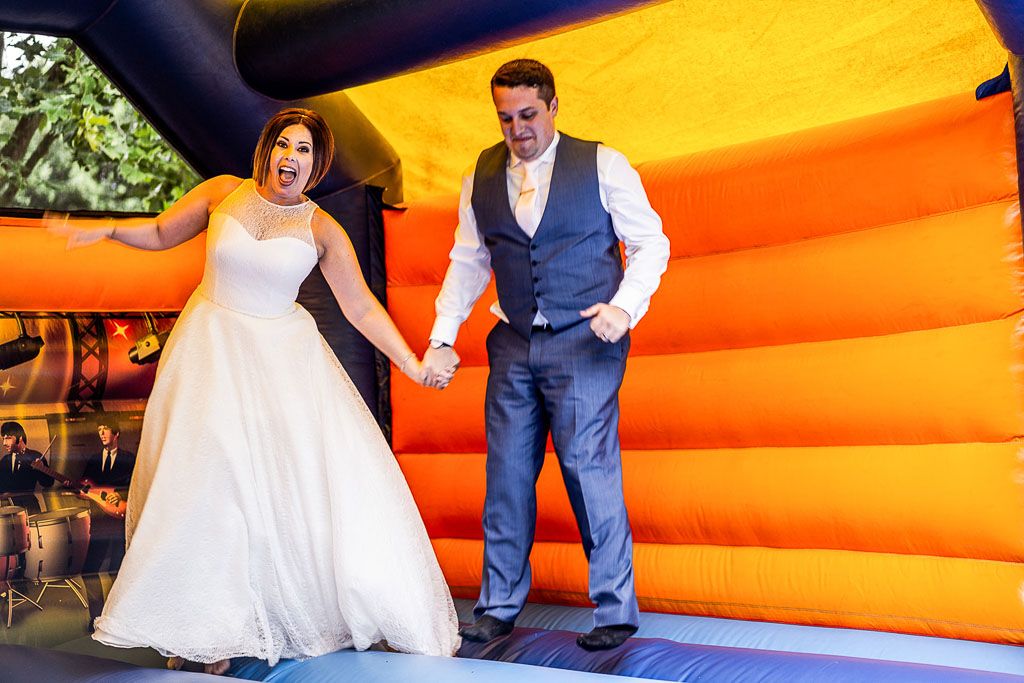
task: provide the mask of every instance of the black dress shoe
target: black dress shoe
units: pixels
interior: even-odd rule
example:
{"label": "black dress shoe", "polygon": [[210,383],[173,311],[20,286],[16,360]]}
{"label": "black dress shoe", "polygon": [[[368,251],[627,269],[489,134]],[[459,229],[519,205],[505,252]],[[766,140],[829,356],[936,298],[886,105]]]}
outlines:
{"label": "black dress shoe", "polygon": [[576,641],[578,646],[589,651],[595,651],[611,649],[618,647],[637,631],[637,626],[622,624],[595,628],[587,634],[581,634]]}
{"label": "black dress shoe", "polygon": [[501,636],[506,635],[513,630],[513,623],[500,620],[486,614],[471,625],[461,628],[459,632],[464,639],[476,642],[487,642]]}

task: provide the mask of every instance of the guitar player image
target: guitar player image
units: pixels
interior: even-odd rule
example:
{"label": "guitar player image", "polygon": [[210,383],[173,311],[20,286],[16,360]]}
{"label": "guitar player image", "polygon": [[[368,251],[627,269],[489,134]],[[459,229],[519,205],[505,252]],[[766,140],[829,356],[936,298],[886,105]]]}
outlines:
{"label": "guitar player image", "polygon": [[26,431],[19,422],[9,421],[0,425],[0,436],[2,436],[2,451],[0,451],[0,500],[10,498],[14,505],[24,507],[30,515],[42,511],[34,493],[37,485],[43,488],[48,488],[55,482],[52,478],[32,467],[31,463],[41,458],[43,463],[48,463],[40,452],[29,449]]}
{"label": "guitar player image", "polygon": [[[104,599],[100,573],[104,571],[115,574],[119,569],[125,553],[125,524],[123,516],[112,513],[108,506],[101,507],[94,501],[90,501],[91,523],[91,537],[88,552],[83,569],[83,576],[89,603],[89,625],[91,631],[93,621],[102,611]],[[81,478],[96,487],[112,487],[116,490],[106,497],[106,501],[110,506],[123,508],[122,501],[126,501],[130,482],[135,462],[135,454],[119,446],[120,430],[118,423],[113,417],[106,415],[97,419],[97,433],[100,444],[100,450],[88,458]]]}

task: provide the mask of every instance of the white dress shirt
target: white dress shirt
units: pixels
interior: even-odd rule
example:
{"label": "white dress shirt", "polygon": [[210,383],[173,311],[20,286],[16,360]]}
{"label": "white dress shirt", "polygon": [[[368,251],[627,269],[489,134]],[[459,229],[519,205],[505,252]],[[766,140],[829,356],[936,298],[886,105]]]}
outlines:
{"label": "white dress shirt", "polygon": [[[626,247],[626,265],[623,278],[615,295],[607,303],[625,311],[630,316],[630,328],[634,327],[648,310],[651,297],[656,290],[669,260],[669,242],[663,232],[661,219],[650,205],[638,173],[620,152],[600,144],[597,148],[596,160],[601,204],[611,216],[614,232]],[[435,305],[437,316],[429,339],[454,345],[460,327],[491,279],[490,252],[484,245],[471,203],[475,170],[475,163],[463,174],[459,208],[459,223],[455,232],[455,243],[450,253],[451,261]],[[537,179],[537,205],[542,217],[547,200],[560,135],[557,131],[551,143],[538,159],[527,162],[517,158],[511,151],[506,175],[510,208],[514,211],[523,181],[524,165],[529,165]],[[496,316],[508,322],[496,300],[489,308]],[[538,313],[533,323],[542,324],[547,321]]]}

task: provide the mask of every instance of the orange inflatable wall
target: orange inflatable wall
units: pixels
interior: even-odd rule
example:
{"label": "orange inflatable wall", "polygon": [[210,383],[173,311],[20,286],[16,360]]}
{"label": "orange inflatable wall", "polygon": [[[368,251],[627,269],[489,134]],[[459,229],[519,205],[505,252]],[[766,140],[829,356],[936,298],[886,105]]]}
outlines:
{"label": "orange inflatable wall", "polygon": [[[635,542],[636,587],[644,610],[882,630],[1024,644],[1024,503],[1019,452],[1024,426],[1021,368],[1022,255],[1011,104],[1007,94],[977,102],[967,95],[777,138],[638,167],[672,244],[672,260],[647,317],[637,327],[621,397],[624,482]],[[495,296],[492,282],[455,344],[464,364],[453,384],[441,394],[416,387],[395,371],[392,386],[394,446],[456,596],[477,596],[482,558],[481,516],[484,493],[484,337],[495,321],[486,309]],[[385,215],[389,310],[414,346],[425,346],[457,219],[457,198],[449,195]],[[535,601],[588,605],[585,561],[556,462],[550,454],[540,480],[537,541],[532,557]]]}
{"label": "orange inflatable wall", "polygon": [[5,275],[0,296],[0,311],[60,311],[64,313],[106,311],[164,311],[178,313],[202,278],[205,248],[205,233],[171,250],[157,252],[132,249],[110,242],[101,242],[83,250],[67,250],[63,239],[54,238],[44,231],[39,220],[0,216],[0,244],[6,256]]}

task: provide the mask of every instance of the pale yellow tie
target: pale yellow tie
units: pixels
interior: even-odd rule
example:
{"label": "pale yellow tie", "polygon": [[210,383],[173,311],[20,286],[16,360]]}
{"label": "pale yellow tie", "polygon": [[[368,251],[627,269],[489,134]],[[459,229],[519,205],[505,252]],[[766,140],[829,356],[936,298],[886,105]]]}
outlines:
{"label": "pale yellow tie", "polygon": [[537,208],[537,183],[534,171],[524,163],[523,168],[523,180],[519,197],[515,205],[514,214],[520,227],[532,238],[537,229],[539,221],[539,212]]}

